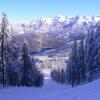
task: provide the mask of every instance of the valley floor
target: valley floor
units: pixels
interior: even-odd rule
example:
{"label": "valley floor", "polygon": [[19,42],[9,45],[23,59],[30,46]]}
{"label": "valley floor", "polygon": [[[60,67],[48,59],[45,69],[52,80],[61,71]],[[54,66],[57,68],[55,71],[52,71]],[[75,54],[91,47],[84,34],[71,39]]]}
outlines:
{"label": "valley floor", "polygon": [[45,85],[41,88],[27,87],[14,87],[0,88],[0,100],[100,100],[100,79],[88,84],[79,86],[72,88],[69,86],[62,85],[53,81],[49,78],[46,78],[44,84]]}

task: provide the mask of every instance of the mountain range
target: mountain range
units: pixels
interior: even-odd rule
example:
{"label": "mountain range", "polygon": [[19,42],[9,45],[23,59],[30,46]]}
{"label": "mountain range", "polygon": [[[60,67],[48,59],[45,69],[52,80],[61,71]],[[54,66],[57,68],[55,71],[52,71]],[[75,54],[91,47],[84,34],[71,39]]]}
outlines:
{"label": "mountain range", "polygon": [[67,42],[72,40],[76,38],[77,39],[79,39],[85,37],[87,33],[89,28],[92,27],[92,28],[97,26],[100,22],[100,16],[92,16],[94,17],[86,16],[78,16],[74,17],[62,16],[54,16],[56,17],[51,17],[38,19],[30,21],[25,21],[17,22],[10,24],[10,28],[12,28],[14,32],[15,33],[16,33],[17,40],[19,44],[22,44],[24,40],[26,40],[28,41],[32,51],[34,50],[46,48],[54,48],[62,46],[62,45],[67,43]]}
{"label": "mountain range", "polygon": [[53,17],[50,17],[38,19],[29,21],[24,21],[12,23],[11,26],[15,31],[15,32],[20,34],[23,33],[43,33],[41,34],[48,33],[54,33],[59,32],[67,34],[70,33],[84,33],[82,32],[86,33],[88,28],[91,26],[96,25],[100,20],[100,16],[92,16],[94,17],[86,16],[78,16],[74,17],[62,16],[57,16]]}

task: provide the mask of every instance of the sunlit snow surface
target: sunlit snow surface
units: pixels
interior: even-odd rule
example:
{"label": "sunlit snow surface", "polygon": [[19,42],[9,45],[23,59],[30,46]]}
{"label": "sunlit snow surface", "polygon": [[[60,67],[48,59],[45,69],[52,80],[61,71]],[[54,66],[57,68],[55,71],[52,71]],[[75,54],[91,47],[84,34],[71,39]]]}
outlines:
{"label": "sunlit snow surface", "polygon": [[49,78],[46,78],[44,84],[45,85],[41,88],[27,87],[14,87],[0,88],[0,100],[100,100],[100,79],[88,84],[79,86],[74,88],[72,88],[69,86],[62,85],[53,81]]}

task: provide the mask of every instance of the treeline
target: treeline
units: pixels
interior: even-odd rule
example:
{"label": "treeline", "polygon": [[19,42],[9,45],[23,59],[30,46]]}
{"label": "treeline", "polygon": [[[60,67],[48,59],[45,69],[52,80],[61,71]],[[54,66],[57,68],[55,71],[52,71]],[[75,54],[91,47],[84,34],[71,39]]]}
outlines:
{"label": "treeline", "polygon": [[[69,59],[68,59],[66,68],[63,72],[63,76],[62,74],[62,71],[57,69],[52,70],[51,75],[52,79],[59,82],[63,83],[72,85],[73,86],[71,87],[76,86],[83,83],[92,81],[97,78],[99,78],[100,74],[100,26],[95,27],[97,28],[93,28],[93,27],[89,29],[88,33],[85,39],[77,40],[76,39],[73,43],[73,47],[70,54],[69,55]],[[63,78],[61,79],[60,80],[60,77]],[[62,80],[63,80],[63,82],[61,81]]]}
{"label": "treeline", "polygon": [[39,70],[35,65],[35,60],[31,58],[29,54],[27,42],[26,44],[25,40],[21,49],[20,49],[16,42],[15,36],[13,32],[13,28],[12,27],[10,31],[9,28],[9,26],[7,17],[5,13],[3,13],[2,16],[2,21],[0,25],[0,84],[4,86],[2,87],[9,86],[35,86],[39,87],[43,85],[43,76],[41,72]]}
{"label": "treeline", "polygon": [[65,74],[66,76],[65,71],[64,69],[58,69],[60,68],[56,69],[55,69],[51,71],[51,78],[56,81],[63,84],[65,83],[65,76],[66,78]]}

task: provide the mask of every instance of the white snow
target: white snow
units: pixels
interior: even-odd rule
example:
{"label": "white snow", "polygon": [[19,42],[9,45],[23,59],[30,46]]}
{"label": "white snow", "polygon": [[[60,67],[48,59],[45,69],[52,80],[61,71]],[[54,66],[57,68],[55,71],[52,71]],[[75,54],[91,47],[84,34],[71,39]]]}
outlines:
{"label": "white snow", "polygon": [[52,24],[52,17],[49,17],[45,19],[46,23],[48,24]]}
{"label": "white snow", "polygon": [[0,100],[100,100],[100,79],[97,80],[93,82],[83,85],[72,88],[69,86],[62,85],[53,81],[49,78],[50,79],[45,79],[45,82],[43,87],[42,88],[26,87],[12,87],[4,88],[0,88]]}
{"label": "white snow", "polygon": [[[77,29],[81,32],[81,30],[88,26],[88,27],[92,25],[96,25],[100,20],[100,16],[79,16],[73,17],[65,16],[57,15],[59,16],[56,16],[52,17],[54,16],[44,18],[36,19],[35,19],[31,21],[22,21],[18,22],[20,21],[13,22],[10,26],[11,27],[13,27],[15,32],[16,33],[23,34],[25,30],[26,34],[28,31],[30,34],[30,31],[34,33],[34,32],[38,33],[42,33],[55,32],[62,31],[63,33],[63,29],[65,32],[65,29],[68,30],[73,33],[74,32],[73,31],[76,32],[77,33],[76,29]],[[82,31],[83,34],[85,32],[83,31]],[[23,28],[23,24],[25,25]],[[67,26],[64,28],[62,27]],[[68,28],[71,27],[70,29]],[[25,29],[24,31],[22,30]],[[72,30],[73,30],[72,32],[71,30]],[[84,23],[86,24],[83,24]],[[74,26],[76,27],[73,27]]]}

